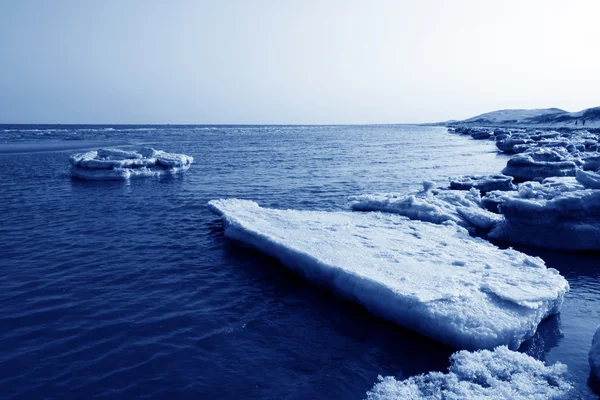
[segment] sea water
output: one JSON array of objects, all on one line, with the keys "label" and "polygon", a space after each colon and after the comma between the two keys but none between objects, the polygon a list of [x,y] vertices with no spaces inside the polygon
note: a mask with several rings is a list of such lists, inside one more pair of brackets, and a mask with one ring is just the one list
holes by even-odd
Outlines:
[{"label": "sea water", "polygon": [[[445,371],[452,349],[378,318],[360,308],[302,280],[274,260],[225,239],[221,222],[205,205],[211,199],[235,197],[254,200],[266,207],[312,210],[348,210],[348,196],[377,192],[409,192],[417,190],[425,179],[446,186],[448,176],[499,173],[508,158],[496,152],[493,143],[450,134],[442,127],[390,126],[0,126],[0,398],[215,398],[362,399],[380,375],[393,375],[400,379],[434,370]],[[588,253],[554,253],[518,248],[543,259],[567,278],[571,287],[560,314],[542,322],[535,337],[523,344],[520,350],[549,363],[560,361],[568,365],[579,396],[591,397],[587,356],[593,334],[600,321],[600,255]],[[196,164],[182,176],[132,180],[128,182],[89,182],[70,179],[68,157],[75,151],[113,146],[125,149],[141,145],[193,156]]]}]

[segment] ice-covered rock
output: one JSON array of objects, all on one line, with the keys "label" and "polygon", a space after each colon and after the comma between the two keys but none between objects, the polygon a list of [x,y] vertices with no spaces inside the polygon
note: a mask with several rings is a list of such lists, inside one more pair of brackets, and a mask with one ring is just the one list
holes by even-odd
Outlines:
[{"label": "ice-covered rock", "polygon": [[223,218],[226,236],[242,242],[276,258],[289,268],[309,279],[361,304],[374,313],[419,333],[457,348],[476,349],[506,345],[515,350],[526,339],[532,336],[541,320],[559,310],[569,284],[556,270],[547,268],[541,259],[512,250],[501,250],[484,240],[471,237],[466,230],[455,225],[438,225],[410,220],[402,216],[375,212],[367,213],[282,210],[262,208],[252,201],[231,199],[210,201],[209,208]]},{"label": "ice-covered rock", "polygon": [[569,381],[567,368],[564,364],[558,363],[548,366],[544,363],[525,354],[509,350],[505,347],[499,347],[492,351],[484,350],[475,352],[459,351],[450,357],[451,364],[447,373],[433,372],[403,380],[397,380],[393,377],[379,377],[379,381],[367,394],[369,400],[505,400],[533,400],[568,399],[573,386]]},{"label": "ice-covered rock", "polygon": [[600,326],[596,331],[593,338],[592,342],[592,346],[589,352],[589,356],[588,357],[592,375],[598,380],[600,380]]},{"label": "ice-covered rock", "polygon": [[414,219],[438,224],[452,222],[464,227],[477,227],[489,230],[497,220],[497,216],[490,213],[482,208],[479,190],[473,189],[467,191],[461,190],[445,190],[433,189],[424,184],[425,190],[411,194],[385,193],[361,195],[350,197],[351,207],[354,211],[378,211],[402,215]]},{"label": "ice-covered rock", "polygon": [[512,182],[514,177],[499,174],[497,175],[489,175],[461,176],[450,179],[450,188],[456,190],[469,190],[472,188],[478,189],[482,192],[487,192],[497,190],[505,191],[510,190],[515,190],[516,186]]},{"label": "ice-covered rock", "polygon": [[139,151],[126,151],[118,149],[101,149],[72,155],[69,159],[72,166],[71,173],[73,177],[91,180],[125,180],[136,177],[159,176],[176,174],[187,171],[193,162],[193,157],[181,154],[170,153],[150,148],[144,148]]},{"label": "ice-covered rock", "polygon": [[507,163],[507,166],[501,171],[505,175],[513,176],[516,180],[526,181],[556,176],[575,176],[577,165],[575,161],[568,159],[564,149],[557,149],[537,148],[537,149],[513,156]]}]

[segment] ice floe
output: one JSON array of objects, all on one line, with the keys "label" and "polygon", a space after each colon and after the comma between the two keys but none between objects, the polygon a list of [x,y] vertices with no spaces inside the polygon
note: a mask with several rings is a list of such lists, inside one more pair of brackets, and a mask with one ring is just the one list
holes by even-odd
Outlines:
[{"label": "ice floe", "polygon": [[150,148],[143,148],[139,151],[128,151],[117,149],[101,149],[72,155],[69,159],[72,166],[71,171],[72,176],[79,178],[93,180],[125,180],[136,177],[159,176],[176,174],[187,171],[193,162],[193,157],[181,154],[170,153]]},{"label": "ice floe", "polygon": [[575,161],[569,159],[564,149],[560,148],[553,149],[541,148],[525,152],[514,156],[507,162],[507,166],[502,171],[503,175],[513,176],[516,180],[527,181],[556,176],[575,176],[578,165]]},{"label": "ice floe", "polygon": [[527,182],[520,185],[517,192],[489,192],[481,202],[489,207],[488,201],[493,198],[498,204],[499,210],[505,218],[487,234],[491,238],[504,241],[513,244],[521,244],[557,250],[600,250],[600,190],[587,189],[579,182],[573,178],[552,178],[545,180],[541,183],[535,182]]},{"label": "ice floe", "polygon": [[568,399],[573,386],[569,381],[567,367],[560,363],[548,365],[525,354],[513,351],[503,346],[492,350],[481,350],[476,352],[460,351],[450,357],[451,364],[447,373],[433,372],[403,380],[398,380],[393,377],[379,377],[379,381],[367,394],[368,400],[440,400],[444,399],[455,400],[507,400],[531,400]]},{"label": "ice floe", "polygon": [[450,189],[459,190],[468,190],[472,188],[478,189],[482,192],[487,192],[497,190],[505,191],[510,190],[514,190],[517,188],[513,183],[513,177],[500,174],[495,175],[469,175],[456,177],[450,180]]},{"label": "ice floe", "polygon": [[556,270],[547,268],[541,259],[512,250],[501,250],[484,240],[471,237],[466,230],[455,225],[438,225],[411,220],[398,215],[373,212],[368,213],[279,210],[259,207],[257,203],[245,200],[230,199],[209,201],[209,208],[223,218],[226,236],[242,242],[278,259],[286,266],[310,280],[325,286],[345,297],[361,304],[375,314],[436,340],[461,349],[493,348],[504,344],[515,350],[525,340],[532,336],[541,320],[559,310],[569,284]]},{"label": "ice floe", "polygon": [[434,189],[429,182],[424,182],[424,190],[413,194],[384,193],[359,195],[350,197],[351,208],[356,211],[378,211],[402,215],[412,219],[439,224],[446,223],[453,223],[468,228],[475,227],[489,230],[501,217],[482,208],[481,197],[479,190],[472,188],[468,190],[456,190]]}]

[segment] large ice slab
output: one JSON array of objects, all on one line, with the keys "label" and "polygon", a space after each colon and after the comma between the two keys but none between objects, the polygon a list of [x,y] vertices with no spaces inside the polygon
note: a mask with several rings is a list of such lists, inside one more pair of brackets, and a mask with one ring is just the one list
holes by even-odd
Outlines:
[{"label": "large ice slab", "polygon": [[549,366],[525,354],[512,351],[503,346],[492,351],[484,350],[475,352],[461,351],[452,355],[448,373],[434,372],[399,381],[392,377],[379,377],[379,381],[367,394],[369,400],[439,400],[443,399],[462,400],[533,400],[568,399],[573,386],[568,379],[567,367],[563,364],[557,363]]},{"label": "large ice slab", "polygon": [[425,181],[423,191],[411,194],[385,193],[368,194],[350,197],[351,208],[356,211],[378,211],[402,215],[417,220],[439,224],[450,222],[467,228],[474,227],[488,230],[501,220],[501,217],[482,208],[480,192],[473,188],[467,191],[463,190],[441,190],[430,188]]},{"label": "large ice slab", "polygon": [[136,177],[141,177],[171,175],[187,171],[193,162],[193,157],[181,154],[170,153],[150,148],[144,148],[139,151],[128,151],[117,149],[102,149],[72,155],[69,159],[72,166],[71,171],[72,176],[79,178],[93,180],[125,180]]},{"label": "large ice slab", "polygon": [[502,250],[483,240],[470,237],[466,230],[455,225],[438,225],[411,220],[394,214],[281,210],[262,208],[252,201],[229,199],[208,202],[212,211],[222,216],[227,237],[240,241],[278,259],[286,266],[310,280],[323,285],[343,296],[361,304],[373,313],[434,339],[458,348],[475,349],[507,345],[515,350],[526,339],[532,336],[541,320],[550,314],[558,312],[569,284],[556,270],[547,268],[541,259],[512,250]]}]

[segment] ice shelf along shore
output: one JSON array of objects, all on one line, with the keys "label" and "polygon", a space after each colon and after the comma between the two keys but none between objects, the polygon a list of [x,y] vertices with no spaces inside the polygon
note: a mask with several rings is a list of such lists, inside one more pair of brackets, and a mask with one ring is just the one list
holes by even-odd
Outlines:
[{"label": "ice shelf along shore", "polygon": [[522,342],[533,335],[539,323],[546,317],[559,311],[569,284],[556,270],[547,268],[542,260],[513,250],[501,250],[484,240],[471,237],[467,230],[454,224],[440,225],[411,220],[403,216],[376,212],[365,213],[282,210],[263,208],[253,201],[229,199],[209,201],[209,208],[223,219],[226,236],[242,242],[276,258],[286,266],[309,280],[322,285],[342,296],[361,304],[373,313],[433,339],[459,349],[490,349],[503,344],[516,350]]},{"label": "ice shelf along shore", "polygon": [[439,400],[443,399],[454,400],[547,400],[570,399],[569,394],[573,387],[568,379],[567,368],[564,364],[558,363],[549,366],[525,354],[512,351],[503,346],[492,351],[486,350],[471,352],[463,350],[452,355],[450,359],[451,363],[448,373],[434,372],[409,378],[405,380],[397,380],[393,377],[379,377],[379,381],[367,394],[368,400]]},{"label": "ice shelf along shore", "polygon": [[143,148],[138,151],[128,151],[117,149],[101,149],[72,155],[69,159],[72,166],[71,173],[73,177],[90,180],[127,180],[131,178],[172,175],[187,171],[194,161],[193,157],[181,154],[170,153],[150,148]]}]

